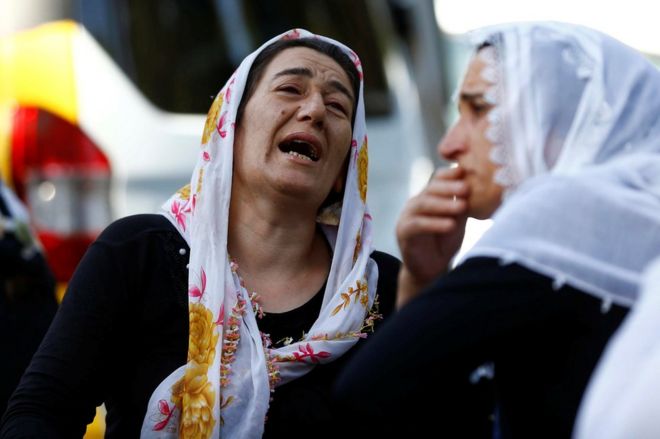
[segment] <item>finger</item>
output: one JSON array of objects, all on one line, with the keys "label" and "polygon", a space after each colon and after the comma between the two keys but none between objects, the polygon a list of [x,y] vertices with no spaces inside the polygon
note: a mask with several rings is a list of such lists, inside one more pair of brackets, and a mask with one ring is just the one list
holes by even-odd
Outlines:
[{"label": "finger", "polygon": [[458,197],[463,198],[467,197],[469,193],[469,185],[463,180],[451,180],[435,179],[430,181],[426,188],[422,191],[421,195],[427,194],[432,195],[450,198]]},{"label": "finger", "polygon": [[454,232],[459,225],[459,221],[452,217],[421,216],[417,216],[400,223],[397,232],[399,240],[406,240],[424,234],[444,234]]},{"label": "finger", "polygon": [[465,198],[433,195],[426,192],[409,199],[401,213],[398,221],[407,221],[417,216],[454,217],[464,215],[467,213],[468,202]]},{"label": "finger", "polygon": [[467,209],[467,203],[466,199],[459,197],[453,198],[430,195],[426,194],[411,199],[408,211],[409,215],[438,216],[456,216],[465,213]]},{"label": "finger", "polygon": [[438,180],[436,179],[447,180],[455,180],[462,179],[465,173],[463,168],[460,166],[454,166],[452,167],[442,167],[437,169],[432,176],[431,180]]}]

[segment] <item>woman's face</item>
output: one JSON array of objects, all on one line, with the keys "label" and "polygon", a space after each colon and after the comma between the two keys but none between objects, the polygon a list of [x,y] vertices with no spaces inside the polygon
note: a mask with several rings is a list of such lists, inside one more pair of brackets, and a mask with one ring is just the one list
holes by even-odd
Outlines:
[{"label": "woman's face", "polygon": [[448,160],[456,162],[465,172],[465,180],[468,184],[470,191],[468,199],[468,215],[480,219],[489,218],[501,203],[503,188],[494,181],[494,175],[498,167],[489,157],[492,145],[485,135],[489,124],[487,116],[492,106],[485,98],[485,94],[492,85],[482,77],[482,70],[487,64],[478,56],[471,61],[461,86],[459,101],[459,119],[450,129],[438,146],[438,154]]},{"label": "woman's face", "polygon": [[328,56],[307,47],[296,47],[283,50],[270,61],[245,108],[240,124],[237,128],[234,155],[234,183],[264,195],[271,191],[321,205],[336,181],[343,178],[343,167],[351,142],[352,130],[351,121],[355,98],[348,76],[338,63]]}]

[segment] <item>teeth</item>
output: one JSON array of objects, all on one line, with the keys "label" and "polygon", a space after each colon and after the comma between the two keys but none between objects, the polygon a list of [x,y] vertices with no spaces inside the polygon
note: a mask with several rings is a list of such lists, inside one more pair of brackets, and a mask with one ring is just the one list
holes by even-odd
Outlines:
[{"label": "teeth", "polygon": [[291,142],[299,145],[305,145],[309,151],[312,160],[315,160],[317,157],[313,146],[312,146],[307,142],[301,140],[295,139]]},{"label": "teeth", "polygon": [[301,154],[294,151],[289,151],[288,154],[296,157],[304,159],[310,161],[312,161],[312,158],[309,157]]}]

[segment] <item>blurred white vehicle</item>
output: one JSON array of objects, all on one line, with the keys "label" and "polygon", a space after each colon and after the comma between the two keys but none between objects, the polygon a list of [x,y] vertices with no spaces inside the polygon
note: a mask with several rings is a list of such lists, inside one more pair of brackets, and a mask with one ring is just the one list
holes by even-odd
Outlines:
[{"label": "blurred white vehicle", "polygon": [[[69,19],[2,35],[0,55],[0,169],[10,185],[26,201],[56,277],[64,285],[88,245],[112,219],[135,213],[154,211],[191,176],[207,110],[214,96],[244,56],[271,37],[292,27],[300,27],[344,41],[360,55],[365,73],[365,94],[370,152],[368,201],[374,217],[376,247],[397,254],[394,232],[395,220],[413,185],[424,183],[432,167],[429,153],[435,134],[442,126],[442,96],[439,66],[440,52],[403,50],[412,46],[425,51],[424,43],[437,37],[431,2],[423,2],[430,13],[395,6],[400,2],[344,0],[323,1],[301,0],[278,1],[274,0],[112,0],[44,2],[33,0],[24,4],[15,0],[14,12],[29,4],[36,14],[40,7],[58,6],[60,15]],[[415,68],[422,64],[430,88],[421,94],[413,77]],[[402,32],[402,23],[409,25],[413,26]]]}]

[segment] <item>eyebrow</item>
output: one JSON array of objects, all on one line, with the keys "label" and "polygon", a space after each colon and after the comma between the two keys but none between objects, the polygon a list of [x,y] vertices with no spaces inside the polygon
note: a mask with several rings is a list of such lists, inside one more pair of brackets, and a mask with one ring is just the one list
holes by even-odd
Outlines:
[{"label": "eyebrow", "polygon": [[[311,78],[314,76],[311,70],[307,68],[303,67],[293,67],[281,71],[275,74],[274,78],[291,75],[298,76],[303,76]],[[340,82],[336,80],[330,80],[329,83],[330,87],[347,96],[351,101],[351,102],[355,102],[355,99],[350,91]]]}]

